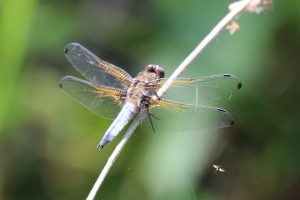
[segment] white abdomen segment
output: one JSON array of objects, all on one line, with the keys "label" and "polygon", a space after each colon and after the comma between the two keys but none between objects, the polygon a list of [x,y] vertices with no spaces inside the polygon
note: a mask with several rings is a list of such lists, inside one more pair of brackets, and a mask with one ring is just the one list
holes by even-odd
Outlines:
[{"label": "white abdomen segment", "polygon": [[108,143],[114,139],[119,133],[135,115],[137,112],[138,111],[137,106],[130,102],[126,102],[120,112],[116,118],[110,126],[101,140],[96,149],[102,148]]}]

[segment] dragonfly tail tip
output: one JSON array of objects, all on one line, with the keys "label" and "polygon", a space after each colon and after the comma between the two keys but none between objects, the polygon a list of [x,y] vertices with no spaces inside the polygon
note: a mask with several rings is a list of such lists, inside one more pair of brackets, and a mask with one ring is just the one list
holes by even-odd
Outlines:
[{"label": "dragonfly tail tip", "polygon": [[105,145],[109,143],[111,141],[102,141],[97,145],[96,150],[98,150],[103,149]]},{"label": "dragonfly tail tip", "polygon": [[100,145],[99,144],[96,148],[96,150],[100,150],[105,146]]}]

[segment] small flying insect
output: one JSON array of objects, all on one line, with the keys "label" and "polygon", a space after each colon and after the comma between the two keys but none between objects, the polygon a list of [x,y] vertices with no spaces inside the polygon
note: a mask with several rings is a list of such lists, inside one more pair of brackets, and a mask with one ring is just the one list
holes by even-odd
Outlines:
[{"label": "small flying insect", "polygon": [[215,165],[214,163],[213,168],[215,168],[215,173],[222,172],[222,173],[226,171],[225,170],[224,167],[223,169],[221,165]]}]

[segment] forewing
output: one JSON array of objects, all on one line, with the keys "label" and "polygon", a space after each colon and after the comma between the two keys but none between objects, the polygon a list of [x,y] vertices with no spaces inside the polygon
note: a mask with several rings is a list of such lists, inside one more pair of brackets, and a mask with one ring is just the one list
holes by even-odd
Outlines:
[{"label": "forewing", "polygon": [[130,85],[132,81],[132,77],[126,72],[120,68],[114,65],[104,61],[100,59],[95,55],[81,45],[76,43],[71,43],[66,46],[65,51],[65,55],[71,64],[88,80],[97,85],[102,86],[112,87],[122,89],[126,89]]},{"label": "forewing", "polygon": [[[194,79],[185,78],[181,79],[176,79],[171,86],[167,91],[163,98],[165,98],[184,103],[188,104],[199,105],[213,105],[213,106],[222,104],[230,99],[233,92],[241,88],[241,83],[239,79],[235,76],[230,74],[221,74],[219,75],[215,75],[203,77],[198,78]],[[162,79],[159,85],[162,85],[167,79]]]},{"label": "forewing", "polygon": [[209,130],[218,128],[222,128],[231,126],[234,122],[232,117],[230,113],[225,110],[220,108],[214,107],[195,105],[191,105],[179,103],[164,99],[154,101],[151,106],[150,112],[154,117],[152,118],[157,118],[159,120],[155,120],[154,125],[155,129],[164,131],[177,132],[186,132],[204,130]]},{"label": "forewing", "polygon": [[95,114],[104,118],[110,119],[114,119],[119,112],[126,96],[126,92],[122,90],[114,88],[102,87],[89,82],[84,80],[79,79],[75,77],[70,76],[66,76],[61,79],[60,83],[60,87],[64,89],[66,92],[89,110]]}]

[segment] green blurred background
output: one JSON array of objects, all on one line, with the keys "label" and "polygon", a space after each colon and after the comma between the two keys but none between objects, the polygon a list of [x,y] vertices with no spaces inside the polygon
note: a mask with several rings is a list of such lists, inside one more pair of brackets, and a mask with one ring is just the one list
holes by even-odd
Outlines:
[{"label": "green blurred background", "polygon": [[[148,63],[156,63],[165,67],[168,76],[197,44],[225,14],[230,1],[178,0],[151,1],[125,0],[78,0],[74,1],[42,0],[1,0],[0,5],[0,154],[0,199],[85,199],[111,152],[121,137],[111,143],[99,152],[94,149],[111,121],[98,118],[67,96],[58,86],[60,78],[66,75],[80,76],[65,58],[63,51],[65,45],[71,42],[81,43],[101,58],[122,67],[134,76]],[[235,125],[230,128],[218,130],[217,133],[183,134],[178,135],[153,133],[142,126],[136,131],[109,174],[98,194],[96,199],[237,199],[300,199],[300,127],[300,86],[300,1],[275,1],[272,9],[260,14],[246,14],[239,18],[240,30],[232,36],[224,31],[192,64],[182,77],[195,77],[223,73],[231,73],[236,75],[243,81],[243,88],[235,94],[225,107],[236,119]],[[221,164],[226,169],[226,173],[215,174],[211,164]]]}]

